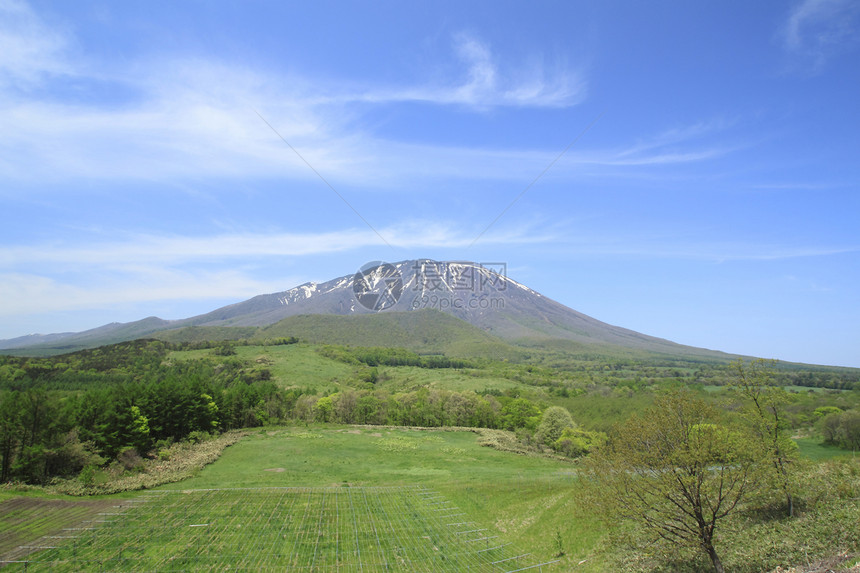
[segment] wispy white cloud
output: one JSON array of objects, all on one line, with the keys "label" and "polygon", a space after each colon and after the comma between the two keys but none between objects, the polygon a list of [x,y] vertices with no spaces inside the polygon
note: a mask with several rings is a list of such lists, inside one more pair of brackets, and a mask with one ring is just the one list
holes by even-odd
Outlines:
[{"label": "wispy white cloud", "polygon": [[581,163],[621,167],[670,165],[699,162],[723,156],[735,150],[735,148],[719,147],[707,149],[684,151],[668,151],[664,150],[656,153],[642,153],[631,155],[624,152],[614,155],[610,154],[592,155],[585,154],[577,156],[577,161]]},{"label": "wispy white cloud", "polygon": [[[339,231],[314,233],[226,234],[194,237],[140,235],[127,237],[125,241],[76,245],[48,244],[0,247],[0,271],[26,265],[52,264],[70,268],[99,267],[107,269],[127,269],[142,265],[158,264],[164,266],[196,264],[254,257],[297,257],[335,253],[381,245],[379,237],[371,229],[353,228]],[[460,227],[435,221],[423,221],[413,220],[378,229],[380,233],[393,248],[415,250],[438,247],[460,248],[470,245],[475,237]],[[545,230],[541,231],[530,227],[498,229],[482,238],[482,243],[496,245],[551,242],[556,236]]]},{"label": "wispy white cloud", "polygon": [[46,313],[96,309],[103,310],[119,306],[136,305],[153,302],[185,300],[189,301],[248,298],[266,292],[276,292],[297,284],[299,279],[286,277],[270,280],[258,280],[249,274],[234,270],[185,272],[179,269],[151,268],[133,274],[113,275],[99,274],[99,280],[92,283],[82,283],[71,280],[31,273],[0,273],[0,317],[14,317]]},{"label": "wispy white cloud", "polygon": [[[532,107],[565,107],[577,104],[586,96],[583,75],[560,65],[547,69],[540,65],[501,65],[486,42],[466,34],[454,38],[454,50],[460,62],[459,73],[431,84],[416,86],[372,86],[358,89],[260,70],[253,70],[200,59],[144,60],[132,62],[120,70],[104,69],[81,54],[71,57],[68,37],[41,21],[26,4],[12,0],[0,0],[0,51],[0,101],[4,101],[4,112],[0,118],[0,176],[10,180],[57,182],[68,178],[169,180],[205,177],[279,177],[309,181],[316,176],[267,129],[254,112],[259,111],[314,167],[334,180],[363,185],[382,185],[425,174],[499,178],[517,175],[517,162],[529,164],[533,151],[472,149],[405,143],[377,137],[363,128],[355,102],[386,104],[410,101],[444,106],[455,105],[481,110],[501,106]],[[30,90],[36,82],[47,82],[61,73],[80,78],[80,89],[96,92],[104,85],[115,85],[132,94],[127,100],[99,106],[53,98],[50,89]]]},{"label": "wispy white cloud", "polygon": [[837,256],[847,254],[860,253],[860,245],[828,246],[784,245],[737,241],[682,240],[676,237],[671,240],[652,239],[647,237],[619,237],[603,238],[596,236],[585,238],[576,238],[568,241],[567,253],[582,256],[612,256],[648,259],[691,260],[721,263],[736,261],[775,261],[804,258]]},{"label": "wispy white cloud", "polygon": [[42,81],[45,76],[72,73],[73,68],[67,58],[68,39],[65,33],[44,23],[26,3],[18,0],[0,0],[0,87],[21,84],[31,86]]},{"label": "wispy white cloud", "polygon": [[803,0],[792,8],[779,31],[779,36],[785,49],[794,57],[793,68],[808,73],[817,73],[821,71],[829,59],[838,54],[860,46],[857,36],[860,5],[850,0]]},{"label": "wispy white cloud", "polygon": [[[575,105],[585,97],[586,84],[582,74],[560,64],[547,69],[541,63],[501,64],[489,45],[472,35],[462,34],[454,38],[454,50],[462,64],[460,77],[419,87],[344,88],[199,59],[136,62],[122,71],[99,70],[99,81],[122,85],[135,95],[127,101],[99,107],[53,100],[43,92],[28,98],[9,90],[5,94],[6,108],[0,119],[0,177],[18,181],[55,183],[72,178],[99,180],[135,179],[177,182],[181,179],[266,177],[312,182],[317,176],[258,118],[256,110],[318,171],[338,186],[345,184],[394,190],[407,181],[443,178],[529,181],[544,170],[559,149],[498,149],[397,141],[376,136],[361,126],[360,113],[348,104],[359,102],[386,104],[408,101],[486,109],[495,106],[556,107]],[[573,149],[552,169],[552,176],[578,176],[581,165],[619,169],[706,161],[730,152],[730,147],[699,144],[696,140],[725,128],[724,122],[708,122],[670,130],[649,140],[622,148],[586,151]],[[31,69],[42,75],[67,71],[80,74],[92,64],[73,71],[64,61],[66,41],[41,23],[26,5],[9,1],[4,5],[29,23],[21,28],[3,28],[13,44],[43,46],[31,52],[0,56],[17,77]]]},{"label": "wispy white cloud", "polygon": [[726,133],[734,123],[719,119],[715,119],[672,128],[625,146],[601,150],[575,151],[569,154],[568,163],[615,168],[676,165],[701,162],[725,156],[749,145],[722,141]]},{"label": "wispy white cloud", "polygon": [[489,45],[473,35],[462,33],[454,37],[454,52],[463,64],[462,77],[446,84],[442,84],[394,88],[375,88],[368,90],[343,93],[332,99],[339,101],[358,101],[372,103],[421,102],[442,105],[455,105],[483,108],[510,106],[517,107],[568,107],[581,103],[587,95],[587,83],[584,72],[557,64],[549,69],[540,61],[521,62],[521,68],[500,66]]},{"label": "wispy white cloud", "polygon": [[[501,149],[410,143],[375,137],[296,100],[278,98],[262,101],[257,90],[250,87],[221,101],[188,94],[189,89],[151,101],[145,108],[94,110],[47,102],[22,102],[8,109],[0,122],[5,137],[0,141],[0,175],[13,180],[55,182],[74,177],[96,180],[133,179],[172,181],[191,178],[244,177],[274,177],[313,182],[317,176],[258,118],[255,109],[323,175],[337,184],[396,188],[405,181],[444,177],[519,181],[531,180],[558,154],[558,149]],[[686,143],[672,145],[569,152],[552,171],[576,175],[575,165],[587,164],[618,167],[674,164],[708,160],[729,153],[735,148]],[[228,72],[221,73],[221,81],[231,81]],[[204,85],[199,86],[200,94],[207,91]]]}]

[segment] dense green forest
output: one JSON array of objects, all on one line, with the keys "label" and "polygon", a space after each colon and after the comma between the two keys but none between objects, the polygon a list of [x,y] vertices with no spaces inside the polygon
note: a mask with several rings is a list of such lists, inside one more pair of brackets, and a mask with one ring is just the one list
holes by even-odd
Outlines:
[{"label": "dense green forest", "polygon": [[[681,386],[692,388],[711,400],[732,401],[731,393],[712,391],[732,382],[731,368],[724,364],[698,362],[568,357],[555,353],[536,353],[530,362],[513,363],[500,360],[424,355],[398,348],[314,347],[319,360],[343,364],[348,374],[321,386],[283,379],[266,359],[251,360],[239,350],[249,342],[173,342],[138,340],[47,358],[0,357],[0,480],[45,483],[56,477],[73,477],[119,460],[131,468],[140,456],[155,456],[172,443],[185,440],[197,441],[226,430],[292,422],[311,422],[435,427],[458,426],[514,430],[523,443],[570,456],[579,456],[600,440],[611,424],[650,404],[660,390]],[[788,425],[819,433],[825,441],[852,449],[860,446],[860,395],[856,372],[846,369],[811,370],[782,364],[774,373],[774,383],[791,389],[792,400],[785,406]],[[392,386],[387,381],[402,372],[426,371],[432,381],[444,371],[452,372],[448,386],[433,383]],[[282,337],[253,342],[262,349],[297,344],[296,338]],[[472,381],[471,387],[482,390],[464,389],[463,380]]]}]

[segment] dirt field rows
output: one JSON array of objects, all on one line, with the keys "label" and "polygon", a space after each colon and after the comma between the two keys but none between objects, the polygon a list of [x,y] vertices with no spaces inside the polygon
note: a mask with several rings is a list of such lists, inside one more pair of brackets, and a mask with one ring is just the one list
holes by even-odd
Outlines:
[{"label": "dirt field rows", "polygon": [[50,547],[6,565],[4,570],[51,571],[190,571],[209,570],[351,572],[370,573],[378,571],[476,571],[497,572],[550,569],[549,565],[519,551],[491,532],[469,521],[469,517],[434,490],[418,486],[394,487],[264,488],[144,492],[139,498],[124,501],[126,508],[88,506],[90,523],[84,527],[67,529],[44,545]]},{"label": "dirt field rows", "polygon": [[36,551],[38,547],[57,545],[65,537],[64,528],[80,527],[83,522],[95,519],[100,512],[122,512],[122,500],[65,500],[18,497],[0,502],[0,562],[19,560]]}]

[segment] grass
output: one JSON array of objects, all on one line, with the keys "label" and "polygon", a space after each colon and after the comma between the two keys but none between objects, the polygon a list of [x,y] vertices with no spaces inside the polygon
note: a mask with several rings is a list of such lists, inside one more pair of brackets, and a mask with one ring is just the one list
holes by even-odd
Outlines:
[{"label": "grass", "polygon": [[[167,484],[142,494],[149,500],[119,516],[99,517],[97,528],[56,549],[29,555],[28,571],[50,566],[57,570],[210,570],[231,568],[253,570],[271,568],[312,571],[491,570],[511,571],[515,568],[492,570],[474,548],[479,546],[497,561],[525,554],[517,563],[522,566],[560,560],[542,570],[593,573],[606,570],[655,571],[696,571],[701,561],[680,551],[672,561],[652,562],[639,546],[607,541],[608,526],[590,509],[574,463],[547,458],[516,455],[479,446],[474,432],[377,427],[310,426],[260,429],[224,451],[220,459],[183,482]],[[831,559],[840,551],[854,551],[859,541],[852,525],[858,514],[857,463],[850,458],[828,465],[813,463],[804,472],[802,496],[809,508],[797,519],[781,519],[737,516],[721,528],[720,547],[733,570],[754,572],[803,562],[805,546],[811,559]],[[838,452],[807,439],[799,440],[803,456],[817,461]],[[32,514],[26,537],[38,536],[38,516]],[[129,506],[128,494],[123,498],[104,498]],[[439,521],[437,511],[456,519]],[[505,546],[494,549],[491,540]],[[8,569],[21,570],[20,563]]]},{"label": "grass", "polygon": [[820,461],[844,457],[856,457],[856,453],[846,450],[834,445],[830,445],[821,443],[820,438],[808,437],[793,439],[798,446],[801,456],[812,461]]},{"label": "grass", "polygon": [[354,375],[357,368],[323,356],[316,352],[315,347],[307,344],[294,344],[275,346],[255,346],[237,347],[236,351],[239,358],[258,364],[271,372],[274,380],[283,387],[307,387],[323,389],[344,387]]},{"label": "grass", "polygon": [[420,485],[435,487],[453,482],[467,486],[502,481],[524,482],[551,478],[570,481],[573,464],[544,458],[513,455],[477,445],[475,433],[463,431],[432,431],[378,427],[344,427],[338,428],[312,426],[308,428],[284,428],[261,431],[248,437],[226,450],[219,461],[206,467],[192,479],[165,487],[169,489],[189,489],[226,487],[337,486],[345,484],[356,486],[393,486]]},{"label": "grass", "polygon": [[286,318],[275,324],[260,329],[256,336],[263,338],[295,336],[304,341],[323,344],[339,344],[369,346],[404,347],[415,351],[429,353],[443,353],[455,356],[464,356],[460,348],[468,348],[470,352],[482,352],[483,345],[488,344],[495,349],[503,346],[514,349],[499,339],[488,334],[479,328],[452,316],[435,310],[417,310],[419,311],[347,315],[299,315]]},{"label": "grass", "polygon": [[498,376],[474,376],[469,374],[467,370],[451,369],[433,369],[405,366],[380,368],[380,381],[376,386],[393,392],[402,391],[410,391],[425,387],[431,389],[435,388],[460,391],[473,391],[479,393],[488,389],[498,390],[502,391],[515,388],[526,394],[540,391],[535,386],[531,386]]},{"label": "grass", "polygon": [[[354,376],[357,368],[320,355],[316,350],[316,345],[299,344],[268,346],[235,346],[236,357],[270,371],[274,380],[282,387],[308,387],[316,389],[328,389],[346,386],[346,382]],[[215,354],[215,349],[201,349],[199,350],[173,351],[169,355],[170,360],[193,360],[208,357],[218,358]]]},{"label": "grass", "polygon": [[[319,571],[376,571],[387,570],[502,571],[557,560],[559,538],[565,554],[560,563],[543,570],[566,570],[583,558],[603,532],[601,524],[578,509],[580,491],[573,464],[548,458],[520,456],[479,446],[473,432],[364,427],[312,427],[303,428],[270,428],[249,436],[225,451],[220,459],[181,483],[168,484],[150,492],[154,500],[133,509],[70,545],[31,557],[48,562],[59,571],[104,566],[112,570],[208,570],[227,567],[307,567]],[[487,562],[511,558],[528,553],[505,569],[487,566]],[[358,527],[344,519],[352,514],[360,517]],[[205,490],[252,487],[214,494]],[[495,550],[491,542],[505,546]],[[439,515],[452,517],[439,522]],[[39,570],[34,562],[28,568]]]},{"label": "grass", "polygon": [[598,519],[579,508],[581,487],[575,477],[575,464],[545,458],[521,456],[478,446],[472,432],[356,427],[330,428],[311,428],[268,430],[249,437],[227,450],[218,462],[207,467],[191,480],[164,487],[172,489],[224,487],[321,486],[421,486],[435,489],[468,514],[468,519],[495,531],[499,535],[543,561],[552,560],[558,551],[554,537],[560,531],[566,555],[558,570],[564,570],[586,557],[604,530]]},{"label": "grass", "polygon": [[58,532],[65,527],[70,527],[85,519],[89,519],[115,505],[116,501],[104,500],[82,500],[48,499],[37,497],[14,497],[4,500],[0,505],[0,556],[5,559],[18,559],[30,552],[28,545],[35,539]]},{"label": "grass", "polygon": [[[814,387],[791,385],[781,386],[788,392],[796,394],[822,394],[837,393],[850,392],[850,390],[844,389],[834,389],[830,388]],[[703,388],[706,392],[713,393],[723,392],[729,389],[729,386],[725,385],[704,385]]]},{"label": "grass", "polygon": [[193,490],[170,492],[151,492],[129,503],[131,509],[100,514],[102,526],[78,533],[73,541],[47,550],[27,564],[16,563],[19,569],[70,571],[106,569],[114,571],[263,570],[302,570],[324,572],[424,571],[455,572],[467,570],[479,572],[513,571],[542,563],[531,556],[524,556],[485,529],[468,520],[459,509],[434,490],[418,486],[387,488],[296,488]]},{"label": "grass", "polygon": [[[355,386],[357,382],[357,373],[362,367],[353,366],[321,355],[316,350],[317,346],[304,343],[270,346],[235,346],[237,358],[270,371],[274,381],[284,388],[299,387],[322,391],[338,390]],[[376,386],[392,392],[415,390],[422,387],[461,391],[505,390],[515,388],[525,393],[540,392],[539,388],[476,370],[477,375],[472,375],[469,370],[451,369],[432,369],[406,366],[390,367],[379,367],[380,379]],[[172,360],[193,360],[209,356],[217,359],[214,349],[172,351],[168,358]]]}]

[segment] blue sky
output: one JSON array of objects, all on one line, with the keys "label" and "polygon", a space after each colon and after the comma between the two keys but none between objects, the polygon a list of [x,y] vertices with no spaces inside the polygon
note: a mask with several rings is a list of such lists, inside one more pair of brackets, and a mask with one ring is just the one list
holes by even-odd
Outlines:
[{"label": "blue sky", "polygon": [[860,367],[860,5],[850,0],[697,3],[681,2],[433,2],[34,2],[0,1],[0,338],[83,329],[150,316],[182,318],[260,294],[352,273],[367,261],[419,258],[506,262],[510,277],[596,319],[686,344],[784,360]]}]

